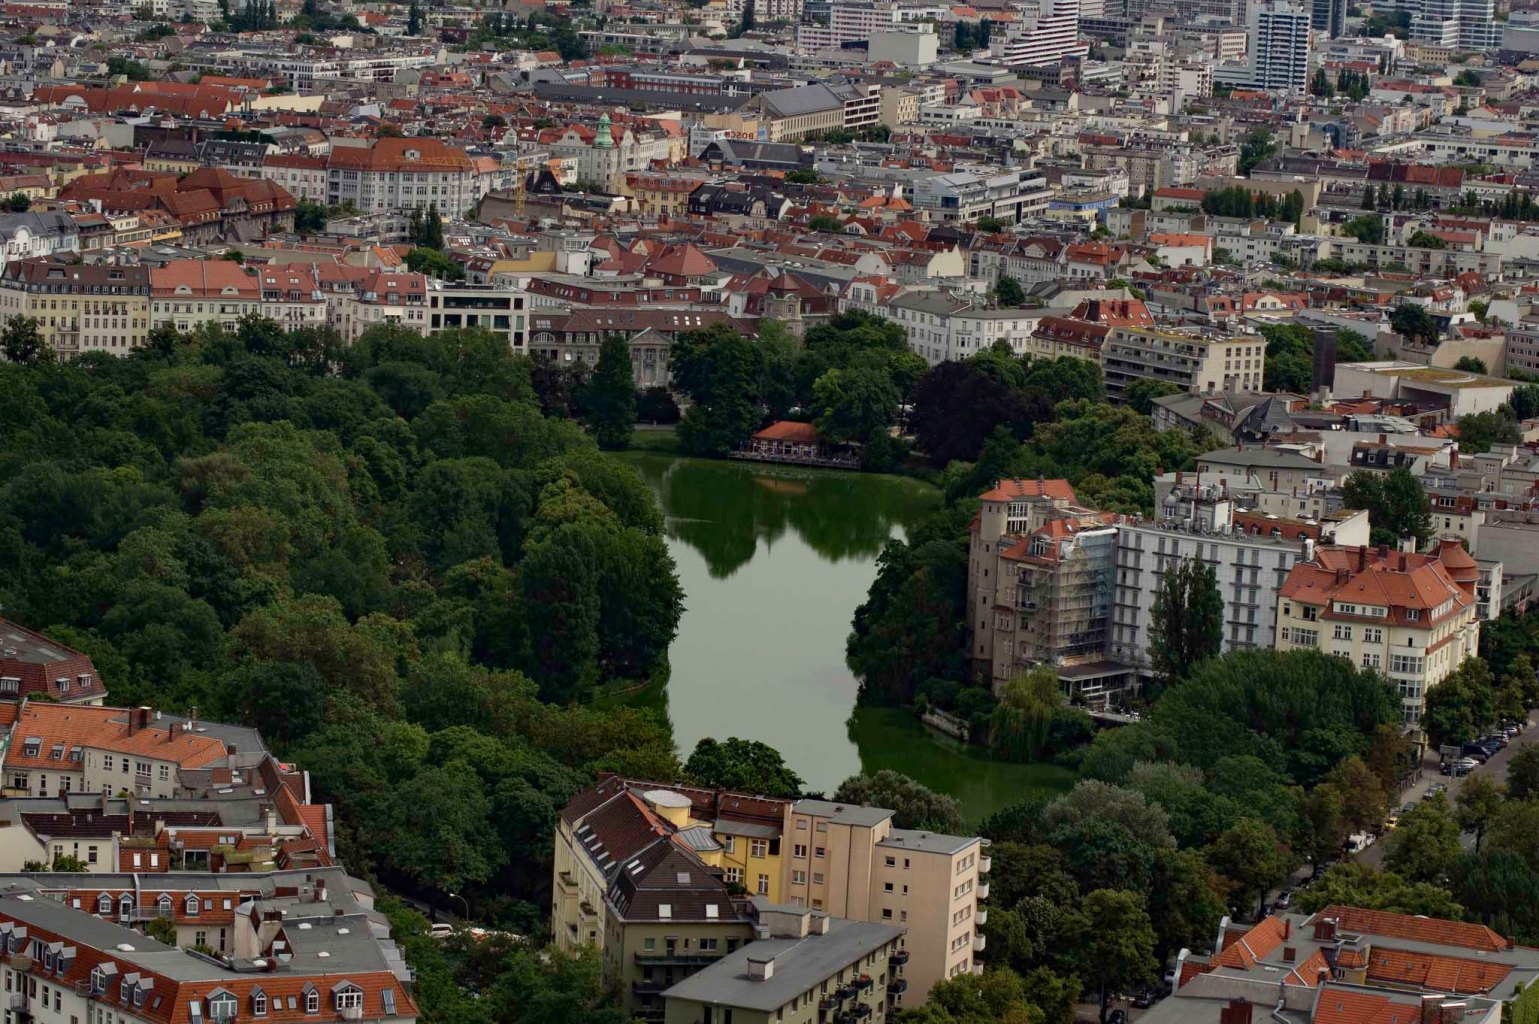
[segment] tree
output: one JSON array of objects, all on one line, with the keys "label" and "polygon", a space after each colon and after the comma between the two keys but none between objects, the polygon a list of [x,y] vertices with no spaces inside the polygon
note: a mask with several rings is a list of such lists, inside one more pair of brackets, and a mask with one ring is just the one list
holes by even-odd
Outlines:
[{"label": "tree", "polygon": [[1224,603],[1216,582],[1216,575],[1212,567],[1199,559],[1185,559],[1168,568],[1163,578],[1153,606],[1150,655],[1154,668],[1166,686],[1172,686],[1186,678],[1196,664],[1217,654],[1222,641]]},{"label": "tree", "polygon": [[1154,958],[1156,935],[1139,893],[1120,890],[1100,889],[1087,894],[1067,931],[1071,937],[1066,949],[1067,956],[1074,964],[1078,975],[1098,992],[1100,1021],[1105,1024],[1110,994],[1150,983],[1155,977],[1158,965]]},{"label": "tree", "polygon": [[328,221],[328,212],[325,206],[312,202],[307,199],[302,198],[296,203],[294,223],[294,230],[301,235],[325,232]]},{"label": "tree", "polygon": [[420,35],[422,26],[422,13],[419,4],[414,0],[409,7],[406,31],[406,35],[414,37]]},{"label": "tree", "polygon": [[1154,399],[1182,393],[1182,389],[1170,382],[1147,378],[1139,378],[1125,390],[1124,396],[1130,408],[1144,415],[1152,415]]},{"label": "tree", "polygon": [[1459,842],[1460,829],[1445,799],[1440,796],[1432,800],[1425,800],[1401,817],[1397,826],[1384,840],[1387,845],[1385,863],[1388,868],[1412,882],[1445,883],[1456,859],[1462,854]]},{"label": "tree", "polygon": [[27,212],[31,206],[31,199],[26,193],[18,191],[11,194],[6,198],[5,204],[8,211],[15,213]]},{"label": "tree", "polygon": [[628,447],[637,418],[637,395],[634,382],[629,343],[622,334],[609,334],[603,342],[597,366],[586,393],[589,426],[600,446],[607,449],[618,450]]},{"label": "tree", "polygon": [[[1385,229],[1383,219],[1374,213],[1365,213],[1345,223],[1342,227],[1343,234],[1353,237],[1366,244],[1383,244],[1385,237]],[[1380,200],[1387,203],[1387,199]]]},{"label": "tree", "polygon": [[1465,912],[1446,888],[1430,883],[1411,883],[1393,871],[1379,871],[1355,861],[1347,860],[1334,865],[1308,887],[1297,894],[1295,909],[1305,913],[1313,913],[1327,906],[1340,905],[1441,919],[1459,920]]},{"label": "tree", "polygon": [[820,233],[842,233],[844,224],[835,216],[820,214],[808,219],[808,229],[813,232]]},{"label": "tree", "polygon": [[1446,248],[1446,242],[1440,237],[1424,230],[1414,231],[1407,241],[1407,244],[1412,247],[1440,250]]},{"label": "tree", "polygon": [[1495,445],[1502,444],[1509,445],[1522,443],[1522,429],[1505,406],[1498,409],[1460,416],[1455,422],[1460,451],[1471,454],[1487,452]]},{"label": "tree", "polygon": [[1350,831],[1366,831],[1377,829],[1385,817],[1389,802],[1388,793],[1377,775],[1356,754],[1344,758],[1328,772],[1323,784],[1332,788],[1340,795],[1342,822]]},{"label": "tree", "polygon": [[856,367],[849,369],[830,369],[818,377],[813,386],[813,399],[811,407],[820,436],[835,442],[868,442],[877,434],[885,431],[896,416],[901,396],[888,373],[876,368]]},{"label": "tree", "polygon": [[674,386],[694,401],[679,425],[679,439],[685,450],[694,454],[719,456],[746,441],[758,422],[755,397],[762,355],[758,349],[736,332],[729,329],[708,329],[681,333],[674,341],[671,354]]},{"label": "tree", "polygon": [[1515,752],[1508,762],[1506,776],[1507,796],[1513,800],[1529,800],[1539,797],[1539,747],[1528,743]]},{"label": "tree", "polygon": [[1397,306],[1391,318],[1391,326],[1395,331],[1414,343],[1431,346],[1436,343],[1441,332],[1436,322],[1424,307],[1416,304],[1404,302]]},{"label": "tree", "polygon": [[437,248],[424,246],[419,246],[408,251],[404,260],[406,265],[412,272],[425,274],[449,281],[463,280],[465,275],[463,266],[450,258]]},{"label": "tree", "polygon": [[998,279],[993,290],[995,298],[999,305],[1003,307],[1019,307],[1025,304],[1025,294],[1019,282],[1011,276],[1001,274]]},{"label": "tree", "polygon": [[1271,887],[1287,876],[1297,865],[1297,860],[1282,839],[1271,826],[1254,818],[1243,818],[1220,835],[1207,852],[1207,859],[1214,869],[1231,882],[1241,898],[1250,897],[1256,899],[1258,918],[1265,913],[1265,900]]},{"label": "tree", "polygon": [[0,330],[0,353],[11,363],[31,364],[44,359],[50,351],[40,335],[38,319],[30,317],[14,315],[7,318]]},{"label": "tree", "polygon": [[1508,403],[1512,409],[1516,418],[1522,421],[1539,416],[1539,384],[1529,383],[1514,388]]},{"label": "tree", "polygon": [[919,829],[959,835],[964,828],[960,803],[953,797],[932,791],[908,776],[889,770],[882,770],[870,775],[863,774],[850,777],[841,784],[831,799],[837,802],[885,808],[894,811],[893,824],[898,828]]},{"label": "tree", "polygon": [[1165,850],[1156,852],[1153,879],[1148,895],[1148,912],[1156,935],[1155,960],[1164,964],[1183,947],[1198,948],[1214,933],[1220,919],[1227,911],[1223,895],[1223,883],[1197,850]]},{"label": "tree", "polygon": [[1067,829],[1089,822],[1109,822],[1123,827],[1134,840],[1155,849],[1173,849],[1175,844],[1169,831],[1167,815],[1162,807],[1149,804],[1142,793],[1096,780],[1082,780],[1070,791],[1049,803],[1043,811],[1043,826],[1052,832]]},{"label": "tree", "polygon": [[784,180],[789,183],[808,184],[817,184],[822,181],[821,177],[815,169],[809,168],[798,168],[785,173]]},{"label": "tree", "polygon": [[[1475,738],[1496,719],[1495,696],[1490,670],[1484,662],[1476,658],[1468,658],[1438,685],[1426,691],[1423,725],[1432,743],[1436,745],[1462,744]],[[1513,786],[1509,780],[1509,789],[1522,788]]]},{"label": "tree", "polygon": [[166,945],[177,945],[177,932],[175,922],[170,918],[156,916],[144,923],[144,931],[147,936]]},{"label": "tree", "polygon": [[955,461],[975,461],[996,426],[1010,434],[1012,424],[1020,424],[1023,431],[1038,415],[1045,419],[1049,414],[1045,401],[1034,407],[1021,391],[983,371],[976,362],[947,360],[937,364],[921,378],[914,392],[913,409],[907,422],[918,447],[937,468]]},{"label": "tree", "polygon": [[1431,538],[1433,532],[1430,502],[1420,481],[1408,469],[1398,468],[1383,476],[1366,471],[1354,471],[1343,484],[1343,500],[1347,508],[1368,510],[1373,531],[1373,543],[1394,545],[1403,537],[1414,537],[1420,547]]},{"label": "tree", "polygon": [[1484,361],[1478,358],[1469,356],[1463,356],[1454,364],[1454,369],[1461,371],[1482,374],[1487,374],[1488,370]]},{"label": "tree", "polygon": [[1360,208],[1366,211],[1374,211],[1377,207],[1375,200],[1375,194],[1372,185],[1367,185],[1365,188]]},{"label": "tree", "polygon": [[765,743],[733,737],[723,742],[707,737],[699,741],[684,767],[685,773],[694,784],[744,793],[777,797],[794,797],[800,795],[804,784],[802,779],[786,765],[778,751]]},{"label": "tree", "polygon": [[1324,67],[1319,67],[1311,80],[1310,89],[1310,94],[1328,99],[1332,97],[1335,91]]},{"label": "tree", "polygon": [[[1500,808],[1505,792],[1504,788],[1495,782],[1486,774],[1474,774],[1465,779],[1456,794],[1454,816],[1460,831],[1475,833],[1475,851],[1479,852],[1487,829]],[[1525,746],[1514,755],[1513,761],[1509,763],[1509,779],[1511,774],[1513,762],[1524,753],[1536,748]],[[1539,760],[1527,770],[1535,778],[1529,781],[1539,781]]]},{"label": "tree", "polygon": [[1275,139],[1270,129],[1258,126],[1246,135],[1240,144],[1239,170],[1242,175],[1248,175],[1252,168],[1271,157],[1276,151]]}]

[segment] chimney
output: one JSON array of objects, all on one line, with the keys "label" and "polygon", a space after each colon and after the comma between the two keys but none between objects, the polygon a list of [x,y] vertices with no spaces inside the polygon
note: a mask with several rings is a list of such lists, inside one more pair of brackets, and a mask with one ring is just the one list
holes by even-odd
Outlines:
[{"label": "chimney", "polygon": [[1282,958],[1284,963],[1293,963],[1296,959],[1296,947],[1288,946],[1283,947]]},{"label": "chimney", "polygon": [[1291,923],[1288,918],[1283,917],[1281,927],[1283,940],[1288,940],[1291,936]]},{"label": "chimney", "polygon": [[766,981],[772,979],[774,975],[774,957],[750,956],[747,961],[747,975],[750,980],[759,981]]},{"label": "chimney", "polygon": [[1331,918],[1325,918],[1314,921],[1314,939],[1318,942],[1334,942],[1336,937],[1336,920]]},{"label": "chimney", "polygon": [[1420,1016],[1420,1024],[1440,1024],[1441,1010],[1441,1005],[1446,997],[1442,994],[1428,994],[1422,996]]},{"label": "chimney", "polygon": [[1253,1004],[1246,999],[1233,999],[1221,1010],[1219,1024],[1251,1024],[1253,1017]]},{"label": "chimney", "polygon": [[1441,1005],[1441,1024],[1462,1024],[1467,1011],[1467,1004],[1461,1000],[1460,1002],[1447,1002]]}]

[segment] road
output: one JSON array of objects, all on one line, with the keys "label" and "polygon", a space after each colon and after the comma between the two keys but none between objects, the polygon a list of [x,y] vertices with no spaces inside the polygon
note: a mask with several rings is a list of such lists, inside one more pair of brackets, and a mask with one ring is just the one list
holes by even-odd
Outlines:
[{"label": "road", "polygon": [[[1511,739],[1508,746],[1500,750],[1484,764],[1477,767],[1465,779],[1477,774],[1490,776],[1497,782],[1505,781],[1506,765],[1521,747],[1539,740],[1539,712],[1530,712],[1527,726],[1523,732]],[[1433,784],[1441,782],[1447,786],[1447,797],[1452,800],[1464,780],[1440,775],[1436,759],[1424,763],[1421,777],[1399,795],[1395,803],[1395,808],[1420,800]],[[1382,844],[1375,842],[1357,855],[1356,860],[1364,865],[1377,867],[1384,855]],[[1470,837],[1467,846],[1474,841]]]}]

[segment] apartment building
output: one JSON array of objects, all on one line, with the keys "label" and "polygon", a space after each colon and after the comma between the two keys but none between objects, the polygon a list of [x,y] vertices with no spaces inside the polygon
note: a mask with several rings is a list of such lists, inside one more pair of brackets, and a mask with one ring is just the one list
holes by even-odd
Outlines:
[{"label": "apartment building", "polygon": [[1042,320],[1044,311],[1019,308],[991,308],[976,300],[933,291],[904,294],[890,302],[882,313],[903,328],[911,350],[924,358],[932,366],[944,361],[964,360],[1003,339],[1017,355],[1030,351],[1030,340]]},{"label": "apartment building", "polygon": [[1458,540],[1444,539],[1432,554],[1392,551],[1386,547],[1319,547],[1291,568],[1281,589],[1274,642],[1280,650],[1319,649],[1386,675],[1402,696],[1406,725],[1419,724],[1428,692],[1477,651],[1479,634],[1476,593],[1480,569]]},{"label": "apartment building", "polygon": [[665,992],[665,1024],[699,1024],[706,1021],[739,1024],[822,1024],[835,1015],[883,1024],[893,1015],[908,984],[902,973],[908,956],[901,946],[902,927],[845,920],[799,906],[775,905],[756,898],[753,907],[758,938]]},{"label": "apartment building", "polygon": [[898,1006],[922,1004],[934,983],[971,971],[981,972],[983,966],[975,957],[985,950],[985,940],[976,928],[986,920],[986,908],[980,903],[988,896],[986,840],[894,828],[890,811],[803,798],[792,805],[785,872],[787,902],[855,920],[895,924],[908,929],[902,941],[911,958],[907,968],[908,994],[897,1001]]},{"label": "apartment building", "polygon": [[257,741],[254,731],[237,727],[201,725],[192,719],[155,717],[149,708],[131,709],[24,701],[9,728],[10,741],[0,755],[0,770],[7,795],[47,796],[74,793],[120,793],[163,798],[180,794],[179,773],[184,769],[202,769],[229,762],[223,735],[234,734],[247,743],[249,754],[256,751],[248,745]]},{"label": "apartment building", "polygon": [[471,208],[483,195],[474,162],[465,152],[429,136],[406,138],[382,138],[365,145],[334,145],[327,158],[325,204],[336,205],[349,202],[364,213],[395,212],[435,206],[446,214],[458,215]]},{"label": "apartment building", "polygon": [[101,704],[106,695],[106,689],[90,657],[50,638],[27,629],[7,619],[0,618],[0,701],[12,702],[29,697],[43,695],[60,704]]},{"label": "apartment building", "polygon": [[1043,174],[1037,170],[1020,169],[995,173],[953,172],[920,178],[913,184],[912,201],[915,208],[929,212],[932,218],[948,224],[966,224],[987,216],[1013,223],[1044,214],[1053,195]]},{"label": "apartment building", "polygon": [[1262,389],[1266,343],[1260,336],[1246,335],[1231,336],[1209,331],[1189,330],[1162,330],[1118,325],[1108,332],[1102,347],[1104,378],[1109,399],[1121,401],[1130,385],[1140,379],[1164,381],[1190,393],[1224,391],[1258,391]]},{"label": "apartment building", "polygon": [[275,320],[286,330],[323,326],[329,319],[325,296],[317,268],[314,264],[296,263],[263,265],[252,269],[260,287],[263,315]]},{"label": "apartment building", "polygon": [[841,46],[846,43],[869,40],[875,33],[905,24],[933,20],[939,23],[951,15],[945,6],[888,2],[869,3],[856,0],[842,0],[830,5],[828,24],[804,23],[797,27],[797,47],[804,51]]},{"label": "apartment building", "polygon": [[1312,12],[1285,0],[1263,0],[1247,5],[1247,53],[1243,64],[1222,64],[1215,73],[1215,80],[1229,84],[1301,94],[1305,91],[1309,74]]},{"label": "apartment building", "polygon": [[112,920],[44,897],[40,888],[17,881],[0,898],[0,979],[7,991],[7,1013],[13,1022],[169,1022],[347,1020],[409,1024],[417,1019],[417,1009],[406,987],[408,973],[393,942],[376,937],[375,929],[387,927],[377,914],[336,912],[328,905],[285,911],[251,901],[233,919],[232,943],[238,954],[227,960],[164,944]]},{"label": "apartment building", "polygon": [[1004,66],[1045,66],[1058,64],[1067,58],[1085,56],[1090,46],[1079,39],[1079,24],[1081,12],[1081,0],[1039,0],[1034,14],[1027,11],[1018,22],[1006,24],[1003,39],[992,48]]},{"label": "apartment building", "polygon": [[208,323],[233,328],[246,314],[262,312],[261,286],[256,277],[234,262],[221,260],[174,260],[150,270],[150,318],[152,326],[167,324],[185,333]]},{"label": "apartment building", "polygon": [[746,796],[724,791],[656,784],[609,777],[575,797],[562,811],[555,841],[552,929],[557,946],[570,950],[589,943],[601,947],[607,968],[626,986],[628,1011],[651,1021],[663,1017],[662,992],[754,937],[753,913],[743,894],[770,904],[790,904],[838,917],[908,928],[901,942],[911,957],[907,973],[908,1004],[921,1003],[935,981],[975,968],[974,954],[984,949],[976,930],[977,901],[987,897],[985,840],[894,829],[889,810]]},{"label": "apartment building", "polygon": [[55,258],[39,258],[8,262],[0,273],[0,317],[25,316],[36,319],[43,342],[65,359],[89,352],[106,352],[121,356],[142,345],[150,327],[150,273],[145,267],[74,264]]},{"label": "apartment building", "polygon": [[1118,526],[1117,564],[1110,657],[1148,672],[1153,611],[1166,571],[1185,560],[1200,558],[1212,567],[1224,603],[1222,650],[1272,646],[1276,635],[1280,591],[1295,563],[1310,558],[1317,544],[1367,544],[1369,525],[1366,511],[1345,509],[1321,520],[1296,519],[1241,509],[1225,483],[1205,473],[1194,479],[1177,473],[1177,478],[1162,495],[1157,487],[1157,514],[1153,520],[1124,523]]}]

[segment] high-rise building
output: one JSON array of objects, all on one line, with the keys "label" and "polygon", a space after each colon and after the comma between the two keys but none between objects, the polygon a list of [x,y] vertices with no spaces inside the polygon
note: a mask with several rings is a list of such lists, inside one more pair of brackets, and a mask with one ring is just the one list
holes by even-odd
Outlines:
[{"label": "high-rise building", "polygon": [[994,51],[1002,63],[1008,66],[1047,66],[1057,64],[1069,57],[1082,57],[1088,55],[1088,44],[1080,40],[1078,31],[1081,12],[1081,0],[1038,0],[1035,14],[1028,8],[1023,10],[1020,22],[1009,26],[1002,41],[995,45]]},{"label": "high-rise building", "polygon": [[1334,39],[1344,35],[1347,0],[1311,0],[1311,24],[1314,29],[1328,38]]},{"label": "high-rise building", "polygon": [[1409,32],[1411,41],[1468,50],[1482,50],[1500,44],[1502,27],[1496,20],[1493,0],[1421,0],[1419,12],[1413,15]]},{"label": "high-rise building", "polygon": [[1262,0],[1249,6],[1247,21],[1248,49],[1243,63],[1222,65],[1215,73],[1217,82],[1253,88],[1301,93],[1307,89],[1311,40],[1311,13],[1285,0]]}]

